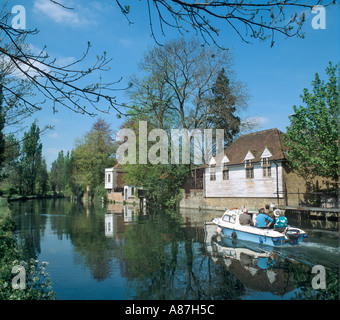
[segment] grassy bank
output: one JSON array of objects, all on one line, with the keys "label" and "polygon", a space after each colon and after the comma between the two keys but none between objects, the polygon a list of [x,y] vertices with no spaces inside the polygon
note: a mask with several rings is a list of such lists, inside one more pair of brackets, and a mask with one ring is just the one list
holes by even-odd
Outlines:
[{"label": "grassy bank", "polygon": [[9,205],[6,199],[0,198],[0,300],[50,300],[55,299],[55,294],[52,290],[51,282],[49,276],[45,271],[46,262],[41,264],[35,259],[26,259],[23,254],[22,248],[18,241],[14,238],[13,232],[15,229],[15,223],[11,215]]}]

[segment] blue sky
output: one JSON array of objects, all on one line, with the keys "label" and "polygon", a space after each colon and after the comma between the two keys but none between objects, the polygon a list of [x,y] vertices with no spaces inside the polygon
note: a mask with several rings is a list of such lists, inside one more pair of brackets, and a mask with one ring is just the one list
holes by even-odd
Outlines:
[{"label": "blue sky", "polygon": [[[310,86],[316,72],[325,79],[325,69],[329,61],[337,63],[339,59],[338,5],[326,10],[326,29],[313,29],[311,22],[315,15],[306,11],[307,20],[304,27],[305,39],[277,37],[274,47],[270,48],[270,41],[262,42],[254,40],[253,44],[247,44],[241,41],[234,31],[226,28],[218,42],[231,49],[237,79],[245,83],[251,95],[248,110],[242,117],[257,117],[261,123],[260,131],[275,127],[283,131],[289,123],[288,117],[293,111],[293,105],[301,104],[300,96],[304,88]],[[80,57],[85,50],[89,40],[92,44],[91,53],[83,66],[90,65],[95,61],[96,55],[105,52],[113,60],[110,64],[111,70],[103,76],[110,81],[116,81],[123,77],[120,87],[124,87],[130,76],[138,72],[138,63],[147,49],[156,44],[151,37],[147,18],[147,7],[138,1],[131,1],[131,18],[135,24],[130,25],[121,13],[113,0],[92,1],[86,0],[79,1],[71,0],[62,2],[74,8],[72,11],[64,9],[53,4],[48,0],[8,0],[8,8],[19,4],[25,6],[27,29],[39,29],[39,35],[26,39],[32,47],[41,49],[46,45],[47,51],[61,61],[70,62]],[[73,149],[75,139],[88,132],[96,119],[61,109],[55,115],[47,102],[42,111],[37,112],[24,125],[28,125],[37,118],[40,128],[51,123],[56,129],[42,137],[44,156],[49,166],[55,159],[60,150],[69,151]],[[117,130],[122,121],[113,115],[100,115]],[[175,38],[179,35],[170,29],[163,38],[159,33],[158,39],[162,42]],[[117,92],[117,99],[121,102],[127,101],[123,92]]]}]

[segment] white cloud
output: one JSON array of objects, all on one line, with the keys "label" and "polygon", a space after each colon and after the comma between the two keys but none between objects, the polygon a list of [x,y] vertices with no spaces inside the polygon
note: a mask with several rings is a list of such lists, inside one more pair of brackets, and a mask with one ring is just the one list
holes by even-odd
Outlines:
[{"label": "white cloud", "polygon": [[49,137],[53,139],[57,139],[61,137],[60,136],[57,132],[54,132],[50,134],[49,133]]},{"label": "white cloud", "polygon": [[259,116],[253,116],[255,117],[250,117],[244,120],[244,122],[253,123],[253,124],[262,125],[269,122],[270,120],[268,118]]},{"label": "white cloud", "polygon": [[[27,59],[27,63],[26,64],[16,61],[17,65],[14,64],[11,59],[7,56],[4,56],[0,58],[0,65],[1,63],[3,69],[8,69],[10,74],[16,77],[23,79],[27,79],[28,76],[32,77],[36,76],[37,77],[42,76],[41,74],[38,70],[45,72],[48,73],[50,72],[50,69],[45,65],[35,60],[31,59]],[[37,70],[35,68],[39,69]]]},{"label": "white cloud", "polygon": [[60,2],[68,7],[75,8],[73,9],[68,9],[58,5],[48,0],[35,0],[34,5],[34,12],[44,15],[53,20],[54,22],[77,26],[82,25],[89,22],[87,18],[84,15],[80,14],[78,10],[71,4],[64,2],[66,1]]}]

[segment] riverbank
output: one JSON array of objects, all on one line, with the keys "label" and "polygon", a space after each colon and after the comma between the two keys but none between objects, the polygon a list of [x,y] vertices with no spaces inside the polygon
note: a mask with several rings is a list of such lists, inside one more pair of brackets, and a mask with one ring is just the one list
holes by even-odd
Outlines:
[{"label": "riverbank", "polygon": [[19,201],[35,200],[46,199],[50,199],[65,198],[65,196],[63,195],[54,194],[46,195],[20,195],[14,194],[16,195],[4,195],[3,198],[5,198],[8,202]]},{"label": "riverbank", "polygon": [[13,219],[8,201],[4,198],[0,198],[0,300],[55,300],[55,293],[52,289],[51,282],[49,275],[45,271],[46,262],[41,264],[35,259],[26,259],[22,246],[14,236],[13,233],[16,229],[16,225]]}]

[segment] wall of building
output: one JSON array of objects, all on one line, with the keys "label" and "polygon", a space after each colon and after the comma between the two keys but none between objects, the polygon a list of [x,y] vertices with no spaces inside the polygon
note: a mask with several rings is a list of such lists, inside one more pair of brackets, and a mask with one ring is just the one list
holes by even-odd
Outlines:
[{"label": "wall of building", "polygon": [[[257,197],[276,198],[277,188],[281,198],[283,197],[282,164],[278,162],[278,170],[276,170],[276,166],[273,162],[271,165],[271,177],[263,177],[263,169],[260,164],[256,163],[254,165],[254,178],[250,179],[246,179],[246,172],[244,165],[232,166],[229,167],[229,180],[223,180],[222,173],[223,170],[221,166],[215,166],[216,176],[216,181],[210,181],[210,168],[206,168],[205,173],[205,182],[204,186],[205,190],[205,196],[208,198],[223,197],[232,198],[253,197],[251,198]],[[278,172],[278,188],[277,185],[277,174]]]},{"label": "wall of building", "polygon": [[[283,165],[283,180],[285,201],[285,205],[290,206],[309,206],[312,204],[310,202],[314,195],[308,193],[314,192],[318,192],[322,193],[324,189],[327,190],[327,182],[324,178],[320,177],[315,177],[312,182],[315,189],[308,189],[307,187],[306,180],[296,174],[295,172],[291,171],[287,165]],[[322,195],[320,193],[320,207],[337,207],[339,202],[337,198],[326,194]],[[331,185],[332,181],[327,181]]]},{"label": "wall of building", "polygon": [[240,197],[231,198],[227,197],[210,197],[204,198],[202,193],[202,197],[192,196],[188,194],[181,200],[180,205],[181,208],[189,208],[205,210],[225,210],[234,207],[241,208],[245,207],[249,209],[257,209],[264,208],[265,204],[269,204],[274,203],[276,206],[278,203],[277,198],[273,198],[269,197],[268,198],[258,197],[254,198]]},{"label": "wall of building", "polygon": [[123,202],[124,198],[123,193],[121,192],[112,192],[112,190],[108,190],[107,193],[107,197],[108,201],[114,202],[112,201],[119,202]]}]

